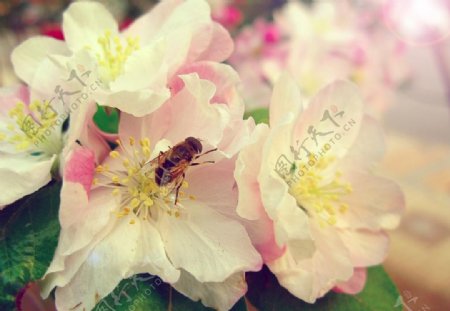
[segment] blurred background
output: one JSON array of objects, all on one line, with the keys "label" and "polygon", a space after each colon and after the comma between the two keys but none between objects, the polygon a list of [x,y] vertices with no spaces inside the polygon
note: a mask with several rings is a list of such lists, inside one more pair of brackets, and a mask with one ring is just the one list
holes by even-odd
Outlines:
[{"label": "blurred background", "polygon": [[[450,5],[448,0],[341,0],[317,1],[249,0],[209,0],[214,18],[229,30],[236,42],[235,51],[229,61],[239,73],[243,81],[241,91],[249,111],[267,107],[272,85],[281,71],[290,70],[305,94],[309,96],[326,83],[336,78],[350,79],[359,85],[367,103],[367,112],[382,122],[386,134],[387,150],[384,161],[379,169],[382,174],[395,180],[404,188],[407,207],[401,226],[391,233],[392,243],[385,267],[399,288],[405,310],[449,310],[450,306],[450,28]],[[71,1],[15,0],[0,0],[0,87],[19,83],[10,65],[10,53],[16,45],[30,36],[38,34],[48,35],[63,40],[63,35],[60,26],[61,13]],[[102,0],[125,28],[136,17],[151,8],[155,1],[143,0],[124,1]]]}]

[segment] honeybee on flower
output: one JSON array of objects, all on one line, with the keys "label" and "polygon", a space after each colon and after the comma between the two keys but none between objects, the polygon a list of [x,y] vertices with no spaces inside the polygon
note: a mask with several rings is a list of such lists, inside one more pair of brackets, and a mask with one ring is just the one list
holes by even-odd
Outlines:
[{"label": "honeybee on flower", "polygon": [[[243,121],[243,105],[234,89],[233,73],[228,66],[216,66],[213,82],[200,78],[195,72],[181,76],[183,87],[166,103],[154,112],[140,119],[122,112],[117,147],[99,163],[95,163],[95,150],[76,145],[68,155],[65,166],[60,211],[61,234],[55,256],[42,281],[43,295],[47,296],[56,286],[55,296],[57,309],[91,309],[114,289],[121,280],[139,273],[150,273],[171,284],[175,289],[194,300],[201,300],[203,304],[221,310],[229,310],[246,291],[244,271],[259,271],[262,262],[236,212],[237,194],[233,174],[237,152],[246,144],[254,124],[251,120]],[[185,161],[182,170],[166,179],[158,177],[167,158],[179,163]],[[186,168],[196,157],[202,154],[203,148],[207,150],[200,159],[206,165],[196,165]],[[176,150],[179,145],[193,150]],[[219,81],[228,83],[214,84]]]}]

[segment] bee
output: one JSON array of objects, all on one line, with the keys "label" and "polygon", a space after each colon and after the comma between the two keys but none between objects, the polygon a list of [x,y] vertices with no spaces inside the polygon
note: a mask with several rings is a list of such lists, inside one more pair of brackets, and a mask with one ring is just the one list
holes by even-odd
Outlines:
[{"label": "bee", "polygon": [[217,148],[202,153],[203,147],[199,139],[192,137],[187,137],[185,140],[177,144],[165,152],[161,152],[158,157],[150,161],[156,166],[155,171],[155,176],[154,176],[156,184],[161,187],[168,187],[172,192],[175,188],[175,204],[177,204],[179,192],[179,190],[185,178],[186,172],[188,167],[208,163],[214,163],[214,161],[207,161],[199,163],[194,161],[200,157],[209,153],[217,150]]}]

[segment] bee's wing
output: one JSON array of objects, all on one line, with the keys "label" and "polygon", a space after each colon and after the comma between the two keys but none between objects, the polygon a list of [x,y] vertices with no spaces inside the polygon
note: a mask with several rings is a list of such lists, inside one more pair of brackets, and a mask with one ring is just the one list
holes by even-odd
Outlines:
[{"label": "bee's wing", "polygon": [[184,179],[184,174],[186,169],[189,164],[188,162],[183,161],[177,166],[173,167],[170,171],[168,170],[165,172],[170,175],[168,177],[170,181],[163,186],[159,187],[162,188],[167,194],[171,193],[174,193],[179,186],[180,186]]},{"label": "bee's wing", "polygon": [[153,159],[143,164],[142,168],[145,169],[145,175],[149,178],[154,178],[154,174],[156,169],[159,165],[159,161],[161,154]]}]

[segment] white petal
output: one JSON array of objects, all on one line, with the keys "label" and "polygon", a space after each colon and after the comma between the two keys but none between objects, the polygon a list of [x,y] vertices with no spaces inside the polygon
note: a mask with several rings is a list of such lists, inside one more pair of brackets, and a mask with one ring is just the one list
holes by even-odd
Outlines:
[{"label": "white petal", "polygon": [[279,78],[275,84],[270,105],[270,124],[273,126],[281,121],[287,113],[292,113],[296,115],[302,111],[304,106],[303,99],[300,92],[300,89],[290,74],[285,71]]},{"label": "white petal", "polygon": [[352,262],[355,267],[366,267],[381,264],[384,260],[386,258],[389,244],[389,238],[386,233],[380,232],[374,232],[367,230],[347,230],[339,230],[340,238],[346,246],[349,253],[352,259]]},{"label": "white petal", "polygon": [[121,113],[119,127],[120,140],[127,141],[129,137],[142,138],[148,138],[153,145],[160,141],[171,125],[172,113],[170,105],[163,105],[152,113],[140,118],[126,113]]},{"label": "white petal", "polygon": [[[135,116],[140,117],[152,112],[161,106],[170,96],[170,91],[167,89],[162,90],[142,89],[141,90],[129,91],[124,90],[112,92],[108,90],[100,90],[94,93],[94,97],[100,105],[105,105],[117,108],[122,111],[127,111]],[[134,103],[131,106],[130,103]]]},{"label": "white petal", "polygon": [[[320,157],[324,152],[325,144],[331,145],[326,154],[335,156],[339,158],[346,154],[353,144],[359,132],[362,122],[362,100],[357,87],[352,83],[345,81],[338,80],[322,89],[313,98],[306,109],[296,121],[293,135],[298,145],[308,149],[312,153]],[[305,150],[300,154],[300,158],[307,159]]]},{"label": "white petal", "polygon": [[195,301],[201,300],[202,304],[206,306],[221,311],[230,310],[235,303],[246,293],[247,289],[244,273],[235,273],[224,281],[219,283],[209,282],[203,283],[198,281],[191,275],[187,272],[183,271],[179,281],[172,285],[175,289]]},{"label": "white petal", "polygon": [[49,159],[42,160],[38,157],[32,156],[8,155],[2,154],[0,157],[0,187],[5,190],[0,193],[0,205],[8,205],[21,198],[36,191],[51,181],[51,176],[50,172],[53,164],[56,158],[56,155]]},{"label": "white petal", "polygon": [[238,271],[254,271],[259,269],[261,265],[261,258],[253,247],[245,230],[238,222],[234,221],[195,201],[195,204],[185,204],[188,210],[188,215],[186,219],[182,217],[178,218],[162,213],[157,225],[164,242],[168,256],[176,268],[181,268],[192,274],[199,282],[221,282]]},{"label": "white petal", "polygon": [[165,251],[163,242],[159,233],[154,226],[147,221],[143,221],[135,224],[140,225],[141,229],[140,234],[141,238],[138,245],[136,256],[136,260],[134,264],[135,273],[147,273],[158,276],[166,282],[171,283],[177,282],[180,276],[180,271],[174,268],[172,264],[169,260]]},{"label": "white petal", "polygon": [[64,13],[62,26],[66,42],[69,48],[74,52],[83,49],[87,46],[95,46],[99,37],[104,35],[107,30],[111,31],[112,35],[116,34],[118,31],[117,23],[109,11],[101,4],[97,2],[88,2],[81,1],[72,3]]},{"label": "white petal", "polygon": [[349,205],[349,209],[346,213],[341,215],[338,220],[337,226],[344,228],[353,228],[377,230],[384,229],[394,229],[399,225],[405,206],[405,201],[403,193],[398,185],[391,180],[380,177],[364,172],[352,170],[343,170],[344,173],[342,178],[351,184],[353,192],[342,199]]},{"label": "white petal", "polygon": [[[32,84],[32,82],[42,77],[37,76],[37,69],[42,66],[44,61],[48,56],[53,54],[68,55],[69,52],[64,42],[50,37],[37,36],[26,40],[14,49],[11,55],[11,60],[17,75],[28,84]],[[57,85],[53,85],[54,88]]]},{"label": "white petal", "polygon": [[168,22],[172,15],[174,11],[182,5],[185,2],[181,0],[168,0],[160,2],[156,5],[147,13],[141,16],[135,21],[126,29],[123,32],[124,36],[138,36],[142,39],[142,43],[146,43],[153,39],[158,33],[161,29],[164,24]]},{"label": "white petal", "polygon": [[62,255],[68,255],[83,248],[93,240],[96,234],[103,230],[107,225],[113,216],[112,212],[118,209],[120,198],[112,195],[111,190],[102,188],[92,190],[88,199],[85,190],[81,184],[70,182],[64,182],[61,192],[60,223],[61,222],[62,229],[59,241]]},{"label": "white petal", "polygon": [[269,130],[267,126],[261,124],[256,126],[251,138],[250,144],[240,152],[237,160],[234,175],[239,191],[239,199],[237,209],[237,213],[242,217],[251,220],[256,220],[265,212],[262,207],[260,188],[257,178],[261,165],[261,154],[265,140],[268,134]]},{"label": "white petal", "polygon": [[258,178],[260,184],[262,199],[265,208],[270,217],[275,212],[285,196],[288,195],[288,186],[286,182],[280,175],[279,163],[286,164],[286,160],[291,162],[293,157],[290,150],[290,146],[292,141],[291,137],[294,116],[291,112],[285,116],[283,121],[277,124],[272,126],[262,151],[261,156],[262,158],[261,163],[262,163]]},{"label": "white petal", "polygon": [[215,155],[211,154],[211,157],[200,158],[199,162],[207,160],[214,159],[215,163],[211,164],[200,165],[196,167],[189,168],[186,174],[186,180],[189,186],[185,191],[186,195],[192,195],[199,201],[214,209],[221,214],[230,216],[232,217],[236,215],[237,193],[235,186],[235,181],[233,175],[235,160],[222,157],[218,151]]},{"label": "white petal", "polygon": [[348,167],[360,167],[366,166],[371,167],[375,163],[381,161],[385,151],[385,144],[382,129],[379,123],[370,117],[364,116],[361,127],[357,137],[347,156],[343,159]]},{"label": "white petal", "polygon": [[[93,248],[109,234],[115,225],[115,219],[109,219],[109,224],[91,238],[91,242],[83,248],[69,255],[64,255],[63,251],[68,247],[60,241],[56,249],[53,259],[44,276],[40,282],[41,294],[45,299],[55,287],[62,287],[67,285],[78,271],[80,267],[86,260]],[[61,229],[60,237],[64,235],[65,228]]]},{"label": "white petal", "polygon": [[207,142],[213,146],[217,146],[223,137],[223,132],[230,120],[230,115],[228,107],[224,105],[211,105],[210,101],[214,94],[215,90],[215,85],[206,80],[199,79],[196,74],[189,74],[182,77],[185,87],[171,99],[170,104],[172,107],[172,126],[164,137],[174,142],[183,141],[186,137],[191,136],[199,138]]},{"label": "white petal", "polygon": [[167,66],[164,61],[166,50],[166,44],[164,40],[159,40],[131,54],[125,63],[123,72],[118,78],[109,84],[112,91],[133,91],[149,87],[155,90],[163,91],[165,89],[167,82]]},{"label": "white petal", "polygon": [[324,295],[338,283],[348,280],[353,274],[353,268],[350,257],[345,246],[340,239],[338,234],[331,228],[320,228],[312,226],[316,243],[317,250],[311,259],[298,260],[292,252],[290,246],[283,256],[268,265],[271,270],[277,277],[281,285],[287,289],[295,296],[307,302],[312,303],[317,299]]},{"label": "white petal", "polygon": [[130,218],[121,218],[117,223],[113,230],[100,242],[94,247],[85,261],[70,282],[65,286],[56,290],[55,301],[58,310],[68,310],[80,304],[80,311],[84,308],[87,310],[93,309],[98,300],[108,295],[118,284],[121,280],[129,277],[134,274],[133,266],[135,262],[141,231],[139,225],[129,223]]}]

